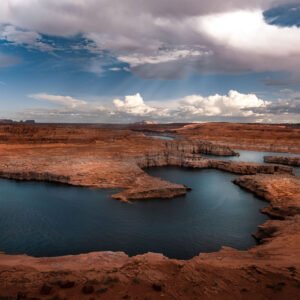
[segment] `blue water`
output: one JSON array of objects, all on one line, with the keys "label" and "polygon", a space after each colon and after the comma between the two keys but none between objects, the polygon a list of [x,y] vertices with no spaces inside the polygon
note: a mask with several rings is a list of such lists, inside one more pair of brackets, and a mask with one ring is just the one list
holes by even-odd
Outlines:
[{"label": "blue water", "polygon": [[167,140],[175,140],[175,136],[161,134],[151,133],[147,133],[149,132],[145,133],[143,134],[145,135],[156,139]]},{"label": "blue water", "polygon": [[[284,153],[272,152],[264,152],[252,151],[238,150],[234,150],[240,154],[240,156],[224,156],[220,156],[204,155],[204,156],[209,158],[225,160],[238,161],[251,162],[260,163],[264,163],[264,156],[299,156],[299,154]],[[300,167],[294,167],[294,174],[298,176],[300,176]]]},{"label": "blue water", "polygon": [[223,245],[245,250],[256,244],[250,233],[255,232],[258,225],[263,223],[267,218],[258,211],[267,204],[230,182],[236,177],[224,172],[213,170],[194,170],[175,168],[157,168],[149,170],[149,173],[178,183],[184,183],[193,189],[188,195],[170,200],[156,200],[138,201],[131,204],[125,204],[110,198],[111,194],[117,191],[90,189],[64,185],[35,182],[21,182],[5,180],[0,180],[0,251],[12,254],[19,254],[24,253],[35,256],[55,256],[108,250],[115,251],[123,251],[131,255],[143,253],[151,251],[161,253],[173,258],[188,259],[202,252],[208,252],[218,250]]}]

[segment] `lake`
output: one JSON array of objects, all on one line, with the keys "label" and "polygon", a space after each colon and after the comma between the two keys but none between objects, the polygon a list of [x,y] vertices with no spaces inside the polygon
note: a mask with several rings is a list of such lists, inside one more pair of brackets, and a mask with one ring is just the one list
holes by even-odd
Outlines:
[{"label": "lake", "polygon": [[169,141],[177,139],[175,135],[171,135],[161,134],[154,132],[143,132],[144,135],[150,137],[157,139],[165,140],[169,140]]},{"label": "lake", "polygon": [[185,184],[193,189],[185,196],[169,200],[156,200],[138,201],[131,204],[122,203],[110,198],[111,194],[117,192],[112,190],[102,190],[39,182],[21,182],[9,180],[0,180],[0,250],[10,254],[19,254],[24,253],[34,256],[57,256],[71,254],[85,253],[93,251],[123,251],[130,255],[134,255],[149,252],[157,252],[173,258],[188,259],[202,252],[209,252],[218,250],[223,246],[229,246],[241,249],[246,249],[256,244],[251,234],[268,218],[258,211],[267,204],[232,183],[235,175],[215,170],[195,170],[179,168],[165,167],[146,170],[152,175],[161,177],[174,182]]}]

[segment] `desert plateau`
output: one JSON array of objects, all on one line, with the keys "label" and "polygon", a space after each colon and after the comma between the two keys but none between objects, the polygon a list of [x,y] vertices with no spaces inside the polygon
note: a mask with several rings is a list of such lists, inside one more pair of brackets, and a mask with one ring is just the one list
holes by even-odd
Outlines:
[{"label": "desert plateau", "polygon": [[[300,178],[293,174],[292,164],[277,159],[278,164],[229,161],[221,158],[238,155],[238,149],[254,149],[300,153],[300,129],[296,126],[282,125],[212,124],[185,124],[137,126],[124,125],[113,128],[103,125],[0,125],[0,177],[22,181],[46,181],[99,189],[116,188],[121,189],[109,201],[121,201],[130,206],[132,201],[159,198],[169,202],[171,198],[189,193],[188,187],[179,183],[173,183],[148,175],[146,171],[148,167],[174,166],[183,168],[223,170],[238,175],[234,183],[268,202],[263,212],[271,218],[258,227],[255,236],[258,245],[244,251],[224,246],[219,252],[201,253],[188,260],[171,259],[159,253],[146,253],[134,256],[121,252],[101,252],[46,258],[31,257],[26,255],[10,255],[4,253],[0,255],[0,299],[159,299],[281,299],[288,297],[296,300],[300,287],[300,206]],[[174,136],[174,140],[165,140],[149,136],[145,133]],[[268,144],[261,140],[263,130],[268,130]]]}]

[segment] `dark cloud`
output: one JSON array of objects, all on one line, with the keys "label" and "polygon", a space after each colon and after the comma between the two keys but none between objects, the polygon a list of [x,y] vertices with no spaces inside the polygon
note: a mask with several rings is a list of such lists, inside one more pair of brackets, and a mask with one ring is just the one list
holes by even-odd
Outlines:
[{"label": "dark cloud", "polygon": [[300,111],[300,93],[299,96],[292,99],[274,101],[267,105],[266,107],[252,108],[251,109],[254,113],[261,114],[282,115],[293,114],[298,115],[298,119],[299,121]]},{"label": "dark cloud", "polygon": [[[299,32],[282,33],[277,30],[274,34],[266,24],[261,24],[261,28],[255,36],[251,35],[243,39],[243,32],[247,33],[259,16],[259,12],[254,15],[255,11],[267,10],[277,5],[293,3],[300,3],[300,0],[231,0],[227,1],[215,0],[206,1],[192,0],[122,0],[49,0],[39,1],[31,0],[23,1],[1,0],[0,23],[7,23],[27,31],[27,42],[36,35],[35,43],[40,34],[44,34],[67,37],[79,34],[93,41],[99,49],[107,50],[117,57],[136,55],[161,58],[161,49],[166,48],[176,52],[179,48],[192,52],[202,48],[212,53],[211,57],[179,57],[175,60],[163,61],[157,64],[145,62],[138,65],[131,65],[133,71],[143,77],[176,78],[183,76],[187,70],[194,70],[200,72],[293,71],[300,69],[300,57],[298,41],[292,41]],[[211,28],[203,27],[201,17],[221,13],[232,13],[237,11],[247,11],[253,13],[246,18],[239,15],[235,22],[234,15],[229,15],[220,26],[232,31],[227,34],[216,32]],[[13,31],[13,38],[24,39],[23,35],[18,35]],[[234,38],[242,43],[230,43]],[[223,18],[216,16],[218,20]],[[250,46],[247,40],[251,40]]]}]

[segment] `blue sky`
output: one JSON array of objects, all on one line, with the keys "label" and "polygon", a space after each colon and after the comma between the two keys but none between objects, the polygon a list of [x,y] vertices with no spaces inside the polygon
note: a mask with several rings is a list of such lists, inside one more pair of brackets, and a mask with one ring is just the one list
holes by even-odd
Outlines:
[{"label": "blue sky", "polygon": [[33,119],[43,122],[132,122],[144,119],[154,120],[159,122],[188,121],[295,122],[299,122],[300,72],[300,5],[298,1],[283,1],[283,5],[274,1],[256,1],[252,6],[245,1],[228,1],[227,5],[222,1],[213,0],[209,5],[190,0],[183,8],[180,1],[155,1],[151,4],[145,1],[126,0],[122,3],[90,0],[84,2],[77,0],[48,1],[30,6],[28,2],[4,0],[4,8],[0,15],[0,118]]}]

